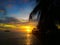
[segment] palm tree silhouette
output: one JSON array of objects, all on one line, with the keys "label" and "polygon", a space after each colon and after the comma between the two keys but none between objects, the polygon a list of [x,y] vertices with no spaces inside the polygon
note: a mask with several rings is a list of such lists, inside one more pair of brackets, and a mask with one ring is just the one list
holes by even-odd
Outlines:
[{"label": "palm tree silhouette", "polygon": [[[43,43],[43,45],[45,45],[46,42],[46,32],[50,31],[50,32],[57,32],[58,30],[55,24],[55,19],[57,21],[56,19],[58,19],[59,16],[57,16],[57,14],[60,14],[57,12],[58,11],[57,8],[54,6],[54,2],[55,0],[38,0],[38,4],[31,13],[29,17],[29,20],[32,20],[33,17],[35,16],[36,13],[39,12],[39,15],[38,16],[40,16],[39,21],[37,26],[37,29],[39,29],[39,32],[38,32],[39,34],[38,34],[39,36],[37,36],[41,38],[41,41],[44,41],[42,42]],[[55,13],[57,13],[55,17]],[[41,37],[40,37],[41,34]],[[56,17],[57,16],[57,18]],[[60,8],[59,8],[60,9]],[[60,18],[59,18],[60,19]],[[37,34],[37,33],[36,33]]]},{"label": "palm tree silhouette", "polygon": [[[38,11],[39,12],[38,17],[41,16],[39,20],[37,28],[40,30],[41,29],[44,29],[42,30],[40,31],[44,31],[44,32],[48,30],[52,31],[56,31],[56,27],[54,23],[54,18],[55,20],[54,14],[51,13],[55,13],[53,11],[53,2],[55,1],[51,0],[38,0],[38,4],[31,13],[29,17],[29,20],[33,20],[32,19],[35,15]],[[40,28],[40,27],[41,27],[42,28]],[[45,31],[45,29],[46,29],[46,30]]]}]

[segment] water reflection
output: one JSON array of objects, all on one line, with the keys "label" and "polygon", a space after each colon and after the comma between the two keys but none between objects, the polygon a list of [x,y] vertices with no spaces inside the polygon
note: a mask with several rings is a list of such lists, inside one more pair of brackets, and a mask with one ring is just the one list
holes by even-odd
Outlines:
[{"label": "water reflection", "polygon": [[31,33],[22,32],[16,33],[15,37],[19,38],[17,39],[19,44],[20,45],[40,45],[40,43],[39,39],[35,38],[37,37],[35,36]]},{"label": "water reflection", "polygon": [[26,36],[25,41],[25,45],[41,45],[39,39],[35,38],[37,37],[35,36],[31,33],[27,33]]},{"label": "water reflection", "polygon": [[0,32],[0,41],[2,44],[0,45],[40,45],[40,43],[38,39],[31,33],[21,32]]},{"label": "water reflection", "polygon": [[26,45],[31,45],[32,44],[31,39],[32,35],[28,33],[26,36],[27,36],[26,43]]}]

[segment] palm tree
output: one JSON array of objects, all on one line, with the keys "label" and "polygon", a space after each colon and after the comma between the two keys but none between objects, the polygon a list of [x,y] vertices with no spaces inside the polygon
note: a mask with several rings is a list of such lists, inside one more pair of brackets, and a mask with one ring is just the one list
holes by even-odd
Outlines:
[{"label": "palm tree", "polygon": [[41,13],[39,12],[43,10],[46,10],[44,9],[46,5],[45,6],[46,0],[37,0],[37,4],[38,3],[36,7],[34,9],[30,14],[29,19],[33,19],[31,18],[34,17],[37,12]]},{"label": "palm tree", "polygon": [[[41,15],[40,19],[39,18],[38,27],[36,28],[41,29],[42,28],[43,29],[42,31],[45,30],[46,31],[46,30],[52,30],[52,31],[55,31],[55,28],[56,28],[55,24],[54,24],[54,18],[53,17],[54,17],[54,14],[52,14],[52,12],[55,13],[53,12],[53,2],[55,2],[53,0],[40,0],[37,6],[34,8],[34,10],[31,12],[31,14],[30,13],[29,20],[32,20],[32,19],[39,10],[39,15],[38,15],[38,18]],[[40,14],[40,13],[42,13]],[[41,11],[41,12],[40,11]],[[52,19],[52,20],[51,20]],[[41,28],[40,27],[41,27]],[[43,28],[42,27],[43,27]],[[43,29],[44,28],[44,29]],[[45,30],[46,29],[46,30]]]},{"label": "palm tree", "polygon": [[[46,42],[46,38],[45,37],[46,37],[46,32],[51,31],[51,32],[56,32],[58,30],[55,24],[55,21],[56,19],[55,19],[55,11],[57,11],[57,10],[55,10],[56,8],[54,9],[53,7],[55,6],[53,4],[55,0],[40,0],[40,1],[38,0],[39,2],[38,5],[34,8],[34,10],[31,12],[29,20],[32,20],[32,19],[39,10],[40,13],[39,13],[39,16],[40,16],[39,21],[37,27],[39,29],[39,33],[41,32],[41,37],[39,36],[41,38],[41,42],[43,40],[43,43],[45,44],[44,42]],[[43,36],[44,36],[44,40],[43,40]],[[41,12],[40,11],[41,11]],[[56,12],[57,13],[57,12]],[[41,14],[40,14],[41,13]],[[41,15],[41,16],[40,15]],[[56,15],[57,16],[57,15]],[[38,34],[39,35],[39,34]]]}]

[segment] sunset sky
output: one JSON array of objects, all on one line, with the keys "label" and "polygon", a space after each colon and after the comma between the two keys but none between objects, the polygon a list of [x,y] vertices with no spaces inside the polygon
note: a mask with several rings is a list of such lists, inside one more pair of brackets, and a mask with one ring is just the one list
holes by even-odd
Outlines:
[{"label": "sunset sky", "polygon": [[[28,19],[29,15],[33,9],[36,5],[36,0],[0,0],[0,8],[5,8],[7,12],[7,14],[6,15],[10,17],[14,17],[20,19],[20,18],[23,19]],[[2,16],[1,13],[0,16]]]}]

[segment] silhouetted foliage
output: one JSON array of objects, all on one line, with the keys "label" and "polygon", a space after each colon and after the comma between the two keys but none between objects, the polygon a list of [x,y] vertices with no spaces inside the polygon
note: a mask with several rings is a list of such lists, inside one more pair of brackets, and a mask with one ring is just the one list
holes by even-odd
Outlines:
[{"label": "silhouetted foliage", "polygon": [[[56,29],[56,26],[55,23],[57,21],[57,19],[60,20],[58,15],[59,15],[59,12],[57,12],[59,10],[56,7],[58,7],[58,6],[55,6],[55,4],[52,4],[57,2],[53,0],[39,0],[37,1],[38,2],[38,4],[31,13],[29,18],[29,20],[32,20],[32,19],[35,15],[37,12],[40,12],[39,14],[39,17],[41,15],[40,20],[39,20],[38,27],[40,29],[40,27],[42,27],[42,24],[44,26],[43,28],[44,28],[43,30],[47,31],[46,30],[50,30],[53,31],[54,30],[54,31],[57,31],[55,30]],[[57,13],[57,14],[54,13]],[[41,11],[41,12],[40,11]],[[40,14],[41,13],[41,14]],[[57,15],[58,14],[58,15]],[[56,16],[55,15],[56,15]],[[46,30],[45,29],[46,29]]]},{"label": "silhouetted foliage", "polygon": [[[46,38],[46,32],[49,32],[47,31],[52,32],[53,32],[52,34],[56,34],[54,32],[59,32],[58,31],[58,28],[57,28],[55,23],[58,22],[60,22],[60,12],[59,14],[60,10],[60,0],[38,0],[37,2],[38,4],[31,13],[29,19],[30,20],[31,19],[32,21],[32,19],[38,11],[40,12],[39,15],[40,17],[39,20],[37,27],[39,30],[38,34],[39,36],[38,37],[42,38],[41,39],[41,43],[42,41],[43,45],[45,45],[46,41],[47,36]],[[53,40],[55,40],[51,38],[51,39],[52,42]],[[50,36],[49,38],[48,40],[50,40]],[[51,36],[51,37],[53,36],[49,35]],[[51,42],[50,43],[53,44]],[[42,16],[40,16],[40,15],[41,15]],[[41,33],[42,34],[40,34],[40,33]],[[53,38],[54,38],[55,37],[53,37]],[[55,44],[56,44],[56,43],[55,42]],[[41,37],[40,36],[41,35]]]}]

